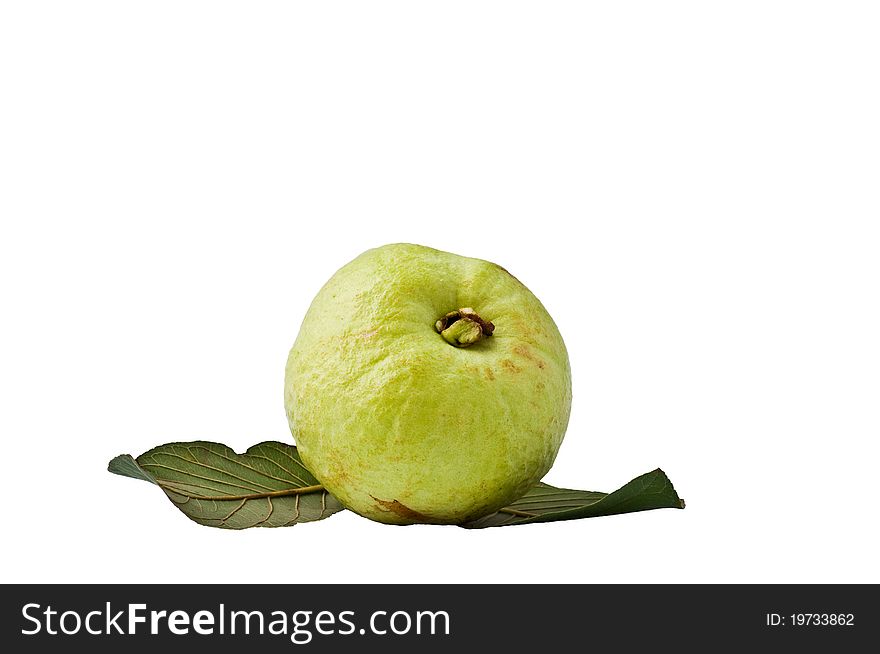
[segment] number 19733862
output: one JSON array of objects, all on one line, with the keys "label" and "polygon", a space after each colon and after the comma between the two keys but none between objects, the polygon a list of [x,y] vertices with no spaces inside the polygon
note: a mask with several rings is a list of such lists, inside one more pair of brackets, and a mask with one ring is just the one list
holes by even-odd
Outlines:
[{"label": "number 19733862", "polygon": [[777,613],[768,613],[766,616],[766,626],[854,626],[854,614],[850,613],[795,613],[786,615],[782,615]]}]

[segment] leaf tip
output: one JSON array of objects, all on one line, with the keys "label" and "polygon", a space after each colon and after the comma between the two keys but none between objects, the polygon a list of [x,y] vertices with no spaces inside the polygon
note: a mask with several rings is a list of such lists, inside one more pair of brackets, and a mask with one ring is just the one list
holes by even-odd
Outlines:
[{"label": "leaf tip", "polygon": [[130,454],[122,454],[111,459],[106,469],[111,473],[123,476],[150,482],[157,485],[156,479],[148,472],[142,468]]},{"label": "leaf tip", "polygon": [[120,454],[110,460],[107,467],[108,472],[116,474],[125,474],[121,471],[126,467],[128,459],[133,459],[130,454]]}]

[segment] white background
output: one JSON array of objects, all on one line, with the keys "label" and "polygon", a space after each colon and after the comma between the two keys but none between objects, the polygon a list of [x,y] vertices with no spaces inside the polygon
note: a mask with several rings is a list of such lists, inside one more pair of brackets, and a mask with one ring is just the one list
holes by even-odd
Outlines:
[{"label": "white background", "polygon": [[[880,447],[880,264],[880,10],[870,2],[609,3],[411,2],[154,2],[4,3],[0,15],[0,379],[3,509],[2,582],[171,582],[879,582],[876,479]],[[336,269],[367,248],[401,240],[500,262],[528,285],[553,315],[570,348],[575,394],[570,427],[549,483],[607,491],[659,465],[669,474],[689,508],[528,527],[467,531],[451,527],[389,527],[348,514],[288,529],[214,530],[188,521],[152,486],[106,473],[108,459],[173,440],[218,439],[241,451],[258,440],[290,440],[281,401],[285,357],[313,295]]]}]

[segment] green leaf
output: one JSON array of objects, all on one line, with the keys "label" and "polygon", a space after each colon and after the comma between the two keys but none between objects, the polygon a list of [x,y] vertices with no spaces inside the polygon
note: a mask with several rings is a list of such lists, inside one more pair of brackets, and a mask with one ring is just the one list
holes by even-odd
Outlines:
[{"label": "green leaf", "polygon": [[264,442],[249,448],[245,454],[238,454],[228,447],[218,443],[197,441],[162,445],[134,458],[129,455],[116,456],[108,465],[109,472],[157,484],[180,510],[197,523],[209,526],[234,529],[289,526],[302,522],[321,520],[343,509],[342,505],[322,487],[317,480],[304,466],[295,447],[277,442]]},{"label": "green leaf", "polygon": [[657,469],[633,480],[611,494],[597,492],[562,489],[540,483],[514,503],[497,512],[463,525],[467,528],[481,528],[589,518],[663,508],[685,508],[684,500],[680,499],[670,481],[662,470]]}]

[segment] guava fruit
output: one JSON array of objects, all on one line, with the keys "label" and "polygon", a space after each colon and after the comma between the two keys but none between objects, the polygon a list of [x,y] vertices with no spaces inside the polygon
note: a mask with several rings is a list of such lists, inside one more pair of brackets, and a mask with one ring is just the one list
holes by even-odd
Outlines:
[{"label": "guava fruit", "polygon": [[484,516],[517,499],[544,476],[554,462],[568,423],[571,401],[570,365],[562,337],[544,306],[519,280],[494,263],[411,244],[391,244],[365,252],[336,272],[313,300],[288,357],[285,380],[285,406],[289,424],[303,461],[316,478],[346,507],[367,518],[391,524],[433,523],[458,524]]}]

